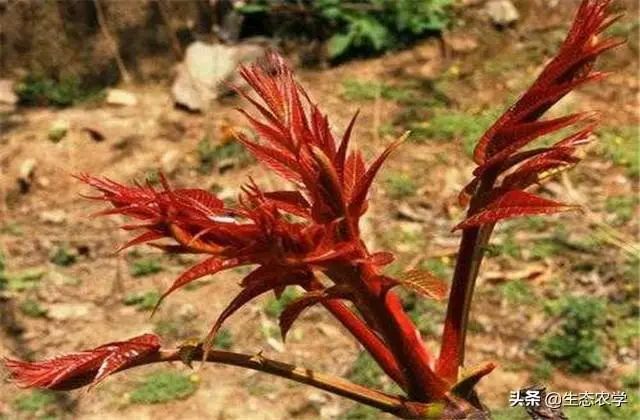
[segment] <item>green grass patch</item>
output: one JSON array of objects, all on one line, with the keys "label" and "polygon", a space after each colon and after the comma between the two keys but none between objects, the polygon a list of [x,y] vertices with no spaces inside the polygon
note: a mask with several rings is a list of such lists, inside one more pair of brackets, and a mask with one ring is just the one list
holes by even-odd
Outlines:
[{"label": "green grass patch", "polygon": [[382,383],[381,379],[384,375],[381,369],[369,354],[365,352],[361,352],[355,361],[347,375],[348,379],[358,384],[373,388],[377,388],[381,387]]},{"label": "green grass patch", "polygon": [[214,347],[219,349],[228,350],[233,346],[233,337],[231,333],[228,329],[221,329],[215,337],[214,342]]},{"label": "green grass patch", "polygon": [[36,318],[44,317],[48,311],[42,307],[38,301],[31,299],[27,299],[20,304],[20,311],[25,315],[29,317]]},{"label": "green grass patch", "polygon": [[150,275],[155,274],[162,271],[163,269],[162,265],[160,264],[159,260],[152,258],[142,258],[144,259],[139,259],[133,262],[130,268],[130,274],[134,277],[141,277]]},{"label": "green grass patch", "polygon": [[487,257],[492,258],[503,256],[507,256],[516,259],[520,259],[521,255],[521,249],[520,245],[516,242],[513,234],[510,230],[500,237],[501,241],[499,243],[491,244],[486,245],[484,249]]},{"label": "green grass patch", "polygon": [[396,199],[404,199],[415,195],[418,188],[416,181],[412,177],[407,174],[398,172],[394,172],[385,179],[386,190],[391,198]]},{"label": "green grass patch", "polygon": [[252,158],[244,146],[237,141],[233,141],[221,144],[211,141],[208,137],[204,137],[198,144],[196,150],[199,162],[198,171],[204,174],[210,173],[215,168],[222,162],[226,160],[232,160],[234,164],[240,167],[246,166],[252,162]]},{"label": "green grass patch", "polygon": [[495,119],[498,114],[496,110],[486,111],[476,115],[462,112],[442,109],[436,111],[434,115],[425,122],[414,123],[409,129],[413,132],[412,137],[418,141],[432,140],[439,141],[448,141],[455,140],[459,141],[463,149],[467,155],[471,156],[477,142],[481,136]]},{"label": "green grass patch", "polygon": [[601,370],[606,365],[603,353],[603,344],[602,329],[605,321],[604,317],[606,306],[605,302],[600,299],[589,297],[581,297],[571,296],[566,298],[548,302],[545,309],[552,316],[560,318],[560,324],[558,329],[542,338],[539,343],[542,354],[550,361],[567,367],[571,373],[584,373]]},{"label": "green grass patch", "polygon": [[444,280],[450,277],[452,273],[451,260],[447,257],[443,257],[441,258],[434,258],[428,259],[420,263],[420,268],[425,269],[431,272],[435,275]]},{"label": "green grass patch", "polygon": [[45,273],[45,270],[41,268],[30,268],[18,272],[6,273],[4,275],[6,279],[7,289],[14,291],[22,291],[34,289],[38,286]]},{"label": "green grass patch", "polygon": [[395,86],[389,85],[375,81],[361,81],[350,79],[342,81],[342,89],[341,96],[348,101],[372,101],[379,97],[383,99],[395,101],[402,103],[409,103],[416,100],[417,95],[413,87],[401,86]]},{"label": "green grass patch", "polygon": [[339,418],[342,420],[376,420],[380,418],[380,411],[372,407],[360,404],[358,404],[349,410],[342,416]]},{"label": "green grass patch", "polygon": [[130,306],[135,306],[137,310],[141,311],[152,310],[156,305],[160,299],[160,292],[153,290],[149,291],[128,294],[123,300],[123,304]]},{"label": "green grass patch", "polygon": [[56,248],[50,257],[50,261],[54,264],[63,267],[71,266],[78,260],[75,254],[71,252],[66,246],[61,246]]},{"label": "green grass patch", "polygon": [[534,303],[536,300],[535,294],[529,284],[522,280],[516,279],[507,282],[499,287],[499,289],[501,294],[507,302],[513,305],[526,305]]},{"label": "green grass patch", "polygon": [[267,300],[263,308],[264,312],[270,317],[277,318],[284,309],[288,305],[300,296],[300,294],[295,288],[287,287],[278,300],[275,296]]},{"label": "green grass patch", "polygon": [[497,409],[491,411],[491,416],[492,420],[530,420],[531,418],[526,412],[523,407],[510,407]]},{"label": "green grass patch", "polygon": [[629,176],[636,178],[640,177],[640,157],[638,143],[640,139],[638,126],[622,126],[620,127],[610,127],[600,131],[599,150],[603,157],[612,161],[616,165],[624,167]]},{"label": "green grass patch", "polygon": [[552,378],[554,370],[553,364],[547,360],[541,360],[534,366],[531,372],[531,381],[536,383],[539,382],[544,382],[548,381]]},{"label": "green grass patch", "polygon": [[56,400],[55,396],[52,391],[32,390],[34,391],[22,393],[14,400],[13,405],[16,411],[22,412],[35,413],[47,410]]},{"label": "green grass patch", "polygon": [[96,101],[104,98],[104,91],[94,88],[88,88],[82,84],[78,78],[72,77],[68,77],[57,80],[52,78],[36,75],[28,75],[16,86],[15,91],[19,98],[20,104],[30,106],[38,106],[51,105],[59,107],[66,107],[89,101]]},{"label": "green grass patch", "polygon": [[634,317],[620,319],[616,320],[612,333],[612,335],[616,343],[620,347],[627,347],[632,346],[634,342],[640,338],[640,319],[636,316],[632,316]]},{"label": "green grass patch", "polygon": [[615,215],[615,225],[621,225],[630,221],[633,217],[636,208],[638,204],[638,197],[630,195],[628,196],[616,196],[607,198],[605,204],[605,210],[609,213]]},{"label": "green grass patch", "polygon": [[153,404],[164,403],[176,400],[185,399],[195,393],[197,389],[197,384],[184,374],[172,371],[158,371],[147,376],[144,380],[137,384],[135,388],[130,394],[130,401],[139,404]]},{"label": "green grass patch", "polygon": [[438,333],[443,322],[446,309],[446,304],[419,296],[414,293],[408,293],[402,297],[403,307],[420,332],[426,335],[432,335]]}]

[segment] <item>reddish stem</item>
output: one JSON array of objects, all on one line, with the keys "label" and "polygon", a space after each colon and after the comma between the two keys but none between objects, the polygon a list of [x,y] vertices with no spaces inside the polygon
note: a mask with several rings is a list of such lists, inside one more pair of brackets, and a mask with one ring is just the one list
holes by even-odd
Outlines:
[{"label": "reddish stem", "polygon": [[407,380],[409,397],[414,400],[426,402],[443,398],[448,386],[439,378],[435,374],[430,365],[431,357],[424,345],[416,328],[403,309],[400,301],[396,295],[391,292],[384,290],[373,268],[366,264],[357,267],[345,266],[338,270],[332,270],[326,274],[337,283],[349,283],[357,291],[354,302],[356,306],[367,322],[376,328],[393,354],[395,359],[400,366]]},{"label": "reddish stem", "polygon": [[[464,228],[457,256],[456,263],[447,309],[439,356],[436,367],[437,374],[453,383],[457,381],[459,369],[464,363],[464,351],[469,315],[475,283],[484,254],[485,247],[488,242],[493,229],[493,224],[480,227]],[[478,208],[482,208],[487,200],[487,192],[492,189],[497,177],[496,171],[487,171],[471,200],[467,216],[474,214]]]},{"label": "reddish stem", "polygon": [[394,356],[386,345],[363,321],[344,304],[335,300],[326,300],[321,303],[362,345],[366,349],[387,375],[389,375],[401,388],[406,391],[408,386],[406,377],[400,368]]}]

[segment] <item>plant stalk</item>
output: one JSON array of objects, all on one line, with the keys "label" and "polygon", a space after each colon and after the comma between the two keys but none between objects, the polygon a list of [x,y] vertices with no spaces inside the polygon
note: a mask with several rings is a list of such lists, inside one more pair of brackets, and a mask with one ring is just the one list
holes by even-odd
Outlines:
[{"label": "plant stalk", "polygon": [[[258,371],[285,378],[314,387],[378,409],[402,418],[412,419],[423,418],[440,418],[443,408],[442,403],[428,405],[416,402],[408,401],[401,397],[388,394],[353,383],[338,377],[315,372],[311,370],[265,358],[261,354],[250,355],[226,351],[213,350],[208,353],[206,361],[245,368]],[[180,361],[185,361],[180,349],[169,349],[159,351],[125,366],[121,370],[125,370],[133,367],[156,363]],[[189,355],[190,360],[202,360],[202,348],[198,345]]]},{"label": "plant stalk", "polygon": [[[464,229],[457,256],[453,279],[448,302],[444,328],[441,343],[440,354],[436,367],[436,372],[450,382],[455,383],[458,379],[459,368],[464,365],[464,352],[469,316],[476,280],[484,255],[484,251],[492,233],[494,224]],[[488,170],[471,200],[467,216],[474,214],[478,209],[483,207],[496,180],[498,174]]]}]

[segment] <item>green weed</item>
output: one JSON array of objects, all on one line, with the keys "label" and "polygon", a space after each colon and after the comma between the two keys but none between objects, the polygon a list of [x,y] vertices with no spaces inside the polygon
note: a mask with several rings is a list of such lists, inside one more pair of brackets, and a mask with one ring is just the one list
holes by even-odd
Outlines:
[{"label": "green weed", "polygon": [[348,101],[372,101],[379,97],[383,99],[395,101],[402,103],[409,103],[416,100],[417,94],[411,87],[406,87],[394,86],[375,81],[361,81],[350,79],[342,81],[342,91],[341,96]]},{"label": "green weed", "polygon": [[224,160],[232,159],[234,163],[241,167],[248,165],[251,161],[251,157],[245,148],[238,141],[233,141],[222,144],[218,144],[211,141],[208,137],[204,137],[197,145],[197,153],[199,161],[198,172],[205,174],[209,173]]},{"label": "green weed", "polygon": [[51,105],[59,107],[65,107],[92,100],[97,100],[103,96],[103,92],[98,89],[84,87],[79,79],[74,77],[68,77],[57,80],[51,78],[35,75],[28,75],[17,85],[15,89],[21,104],[29,106],[34,106]]},{"label": "green weed", "polygon": [[34,390],[28,393],[22,394],[14,400],[13,406],[17,411],[34,413],[43,411],[50,407],[55,401],[55,396],[52,391]]},{"label": "green weed", "polygon": [[149,375],[141,382],[136,387],[130,394],[130,401],[134,403],[143,404],[151,404],[164,403],[175,400],[184,399],[196,392],[198,386],[189,377],[183,374],[172,371],[159,371]]},{"label": "green weed", "polygon": [[418,188],[415,179],[404,173],[392,173],[386,178],[385,182],[389,196],[394,199],[403,199],[415,195]]},{"label": "green weed", "polygon": [[602,347],[602,336],[601,331],[604,324],[605,303],[598,298],[570,296],[559,300],[549,302],[545,309],[550,315],[558,317],[561,321],[558,331],[549,334],[542,339],[539,344],[543,355],[550,361],[566,364],[571,373],[582,373],[600,370],[605,366],[605,362]]},{"label": "green weed", "polygon": [[358,384],[373,388],[380,387],[382,382],[381,379],[384,374],[374,360],[365,352],[361,352],[351,368],[351,369],[348,375],[348,379]]},{"label": "green weed", "polygon": [[225,350],[229,350],[233,345],[233,337],[230,331],[226,329],[221,329],[215,337],[214,342],[214,347]]},{"label": "green weed", "polygon": [[273,318],[277,318],[287,305],[293,301],[301,295],[296,289],[289,287],[282,294],[279,299],[273,297],[268,300],[263,307],[264,311],[268,316]]},{"label": "green weed", "polygon": [[534,366],[531,375],[531,382],[545,382],[551,379],[553,375],[554,368],[553,364],[546,360],[541,360]]},{"label": "green weed", "polygon": [[40,281],[45,274],[45,270],[38,268],[31,268],[13,273],[5,273],[7,288],[13,291],[23,291],[32,289],[37,287]]},{"label": "green weed", "polygon": [[31,299],[27,299],[20,304],[20,308],[21,312],[25,315],[33,318],[37,318],[45,316],[47,312],[47,310],[41,306],[39,302],[35,300]]},{"label": "green weed", "polygon": [[640,138],[638,126],[623,126],[619,127],[611,127],[600,131],[600,140],[598,143],[600,147],[600,152],[606,159],[610,160],[615,164],[625,168],[629,176],[636,178],[640,177],[640,158],[638,146],[638,142]]},{"label": "green weed", "polygon": [[605,205],[606,211],[615,215],[615,225],[621,225],[627,223],[633,218],[634,212],[638,204],[638,197],[629,195],[631,196],[616,196],[607,198]]},{"label": "green weed", "polygon": [[346,412],[340,419],[343,420],[377,420],[380,416],[380,412],[375,408],[360,404],[358,404]]},{"label": "green weed", "polygon": [[528,415],[523,407],[510,407],[497,409],[491,411],[491,416],[492,420],[529,420],[531,417]]},{"label": "green weed", "polygon": [[140,277],[149,275],[157,273],[162,271],[163,267],[157,259],[149,258],[139,259],[133,262],[130,268],[130,274],[134,277]]},{"label": "green weed", "polygon": [[429,259],[421,263],[420,267],[429,271],[440,278],[445,279],[449,277],[452,271],[452,269],[449,258],[435,258]]},{"label": "green weed", "polygon": [[21,236],[25,233],[21,225],[15,222],[7,222],[1,226],[0,229],[0,233],[15,236]]},{"label": "green weed", "polygon": [[153,290],[144,292],[128,294],[123,300],[123,304],[133,306],[135,306],[137,310],[141,311],[152,310],[156,305],[160,299],[160,292]]},{"label": "green weed", "polygon": [[500,238],[502,240],[498,243],[492,244],[488,244],[485,248],[485,252],[488,257],[493,257],[508,256],[515,259],[519,259],[521,256],[521,248],[516,242],[513,234],[509,231]]},{"label": "green weed", "polygon": [[525,281],[517,279],[509,281],[499,287],[500,292],[507,302],[513,305],[521,305],[534,303],[536,299],[534,291],[531,288]]},{"label": "green weed", "polygon": [[403,296],[403,307],[421,333],[428,335],[437,334],[444,317],[446,306],[441,303],[429,299],[425,299],[413,293]]},{"label": "green weed", "polygon": [[416,124],[410,127],[413,133],[413,138],[431,139],[439,141],[459,140],[466,154],[471,156],[476,143],[489,126],[494,120],[497,114],[495,110],[485,112],[475,115],[448,110],[441,109],[436,111],[434,115],[425,122]]},{"label": "green weed", "polygon": [[69,249],[63,246],[61,246],[56,248],[54,252],[51,254],[50,261],[56,265],[66,267],[74,264],[77,260],[76,255],[72,253]]},{"label": "green weed", "polygon": [[636,316],[629,318],[625,318],[616,320],[612,333],[612,335],[616,343],[620,347],[627,347],[631,345],[640,338],[640,319]]}]

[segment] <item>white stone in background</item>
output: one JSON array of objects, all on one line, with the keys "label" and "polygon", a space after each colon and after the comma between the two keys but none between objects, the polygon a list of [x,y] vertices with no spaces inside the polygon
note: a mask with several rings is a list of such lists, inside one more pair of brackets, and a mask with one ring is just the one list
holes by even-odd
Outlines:
[{"label": "white stone in background", "polygon": [[184,107],[191,111],[202,111],[208,109],[212,101],[229,90],[225,83],[233,78],[238,65],[243,62],[252,61],[262,55],[264,51],[262,47],[255,45],[240,45],[230,46],[219,44],[212,45],[197,40],[186,49],[184,61],[178,66],[177,75],[171,90],[175,103]]},{"label": "white stone in background", "polygon": [[39,217],[42,222],[55,225],[64,224],[67,219],[67,215],[65,211],[60,209],[50,210],[44,211],[39,214]]},{"label": "white stone in background", "polygon": [[11,106],[16,105],[19,99],[17,95],[14,90],[14,81],[7,79],[0,79],[0,104],[9,105]]},{"label": "white stone in background", "polygon": [[48,309],[47,316],[52,319],[61,321],[87,318],[96,308],[91,304],[83,304],[62,303],[58,304],[50,305]]},{"label": "white stone in background", "polygon": [[175,149],[170,149],[163,154],[160,160],[160,165],[162,169],[163,173],[169,175],[175,172],[178,167],[181,160],[181,155],[179,151]]},{"label": "white stone in background", "polygon": [[21,164],[19,168],[19,179],[26,182],[30,182],[33,176],[36,166],[37,162],[34,158],[29,158],[24,160]]},{"label": "white stone in background", "polygon": [[494,24],[498,26],[508,26],[518,21],[520,16],[518,10],[510,0],[492,0],[487,3],[486,8],[487,13]]},{"label": "white stone in background", "polygon": [[121,89],[111,89],[107,91],[106,103],[110,105],[121,106],[134,106],[138,104],[137,97],[132,93],[128,91]]},{"label": "white stone in background", "polygon": [[51,125],[49,129],[48,135],[48,139],[53,143],[57,143],[63,139],[67,134],[69,130],[70,126],[69,122],[65,120],[55,120]]}]

